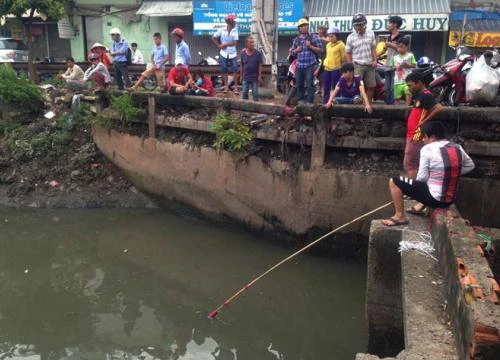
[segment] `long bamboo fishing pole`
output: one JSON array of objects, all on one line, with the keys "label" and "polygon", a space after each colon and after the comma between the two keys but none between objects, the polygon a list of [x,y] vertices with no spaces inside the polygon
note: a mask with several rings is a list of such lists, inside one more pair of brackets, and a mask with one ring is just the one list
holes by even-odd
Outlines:
[{"label": "long bamboo fishing pole", "polygon": [[250,282],[230,297],[223,303],[214,310],[208,314],[208,319],[214,319],[218,315],[219,311],[229,304],[258,281],[285,263],[321,241],[336,232],[339,231],[356,222],[385,208],[392,204],[392,201],[391,201],[356,218],[348,222],[343,225],[338,227],[305,246],[299,250],[276,264],[260,275],[255,278]]}]

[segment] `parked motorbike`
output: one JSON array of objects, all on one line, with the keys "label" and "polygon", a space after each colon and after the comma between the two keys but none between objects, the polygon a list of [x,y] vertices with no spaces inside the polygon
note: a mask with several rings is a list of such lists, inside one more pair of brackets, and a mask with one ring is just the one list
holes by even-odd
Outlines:
[{"label": "parked motorbike", "polygon": [[[214,57],[209,56],[205,57],[201,51],[198,51],[198,55],[202,58],[198,65],[200,65],[204,66],[208,65],[212,66],[219,65],[219,57],[218,55]],[[224,85],[222,75],[212,75],[211,79],[213,86],[216,91],[222,91],[224,87]],[[229,89],[233,91],[235,84],[231,75],[228,78],[229,85]]]},{"label": "parked motorbike", "polygon": [[388,66],[384,64],[384,58],[379,56],[376,69],[376,85],[374,89],[373,99],[378,100],[385,101],[386,97],[385,87],[386,75],[387,71],[389,70]]},{"label": "parked motorbike", "polygon": [[444,103],[453,106],[457,106],[462,103],[466,103],[465,90],[465,80],[467,72],[470,70],[475,59],[475,55],[471,54],[468,49],[462,46],[456,47],[456,58],[441,66],[442,74],[429,83],[429,88],[436,96],[438,102]]}]

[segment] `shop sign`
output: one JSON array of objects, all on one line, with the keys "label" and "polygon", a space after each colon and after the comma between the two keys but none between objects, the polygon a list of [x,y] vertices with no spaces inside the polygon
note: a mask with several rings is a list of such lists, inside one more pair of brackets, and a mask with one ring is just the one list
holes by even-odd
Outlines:
[{"label": "shop sign", "polygon": [[[463,38],[462,45],[469,47],[486,47],[491,48],[496,47],[500,47],[500,33],[469,32],[465,32]],[[460,39],[462,32],[460,31],[450,31],[449,36],[449,46],[457,46],[461,44]]]},{"label": "shop sign", "polygon": [[[194,35],[211,35],[218,29],[226,26],[224,18],[229,14],[235,14],[237,17],[238,29],[240,34],[248,34],[251,32],[252,12],[252,0],[246,0],[230,1],[222,0],[193,0],[193,19]],[[298,21],[303,15],[303,1],[299,0],[279,0],[279,33],[296,32],[296,25]]]},{"label": "shop sign", "polygon": [[[404,21],[400,31],[410,32],[425,31],[448,31],[449,20],[448,19],[448,14],[409,14],[405,15],[400,15]],[[324,26],[328,27],[333,26],[339,28],[341,33],[352,32],[352,16],[327,16],[325,17],[310,17],[309,19],[311,32],[316,32],[320,26]],[[369,29],[375,32],[387,31],[388,19],[389,15],[376,15],[372,16],[367,16],[367,25]]]}]

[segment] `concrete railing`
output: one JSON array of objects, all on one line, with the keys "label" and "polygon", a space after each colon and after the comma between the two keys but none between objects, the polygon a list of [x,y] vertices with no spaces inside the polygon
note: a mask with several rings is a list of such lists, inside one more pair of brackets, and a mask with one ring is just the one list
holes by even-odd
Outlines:
[{"label": "concrete railing", "polygon": [[[254,102],[232,99],[188,96],[175,96],[157,93],[139,92],[133,94],[134,102],[147,104],[149,133],[149,137],[156,137],[156,127],[176,128],[191,131],[211,132],[212,121],[183,118],[174,118],[162,115],[157,111],[162,107],[179,107],[213,109],[219,109],[226,112],[239,111],[285,117],[295,115],[310,117],[310,123],[313,130],[305,134],[289,133],[277,128],[256,128],[252,130],[254,138],[263,140],[311,146],[311,166],[320,166],[324,164],[327,147],[337,148],[400,151],[404,149],[406,121],[410,108],[405,106],[374,105],[372,114],[365,113],[362,106],[346,105],[337,105],[330,109],[325,109],[320,105],[301,105],[294,108],[276,104],[260,102]],[[477,132],[481,128],[487,129],[500,123],[500,108],[447,107],[436,119],[444,121],[454,134],[463,131]],[[330,124],[333,118],[357,119],[360,123],[379,120],[382,136],[330,136]],[[500,143],[496,141],[482,141],[473,140],[465,142],[465,148],[470,154],[491,157],[500,157]],[[105,106],[103,102],[106,97],[102,95],[98,97],[98,108]],[[113,97],[123,93],[118,91],[112,91]]]}]

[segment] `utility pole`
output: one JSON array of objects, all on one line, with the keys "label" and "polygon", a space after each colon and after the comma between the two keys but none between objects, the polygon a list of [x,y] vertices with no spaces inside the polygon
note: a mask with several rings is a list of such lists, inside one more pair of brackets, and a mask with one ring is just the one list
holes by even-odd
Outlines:
[{"label": "utility pole", "polygon": [[271,89],[276,90],[276,80],[277,70],[276,65],[278,53],[278,36],[279,0],[252,0],[252,20],[251,35],[255,38],[257,48],[264,54],[264,63],[272,66]]}]

